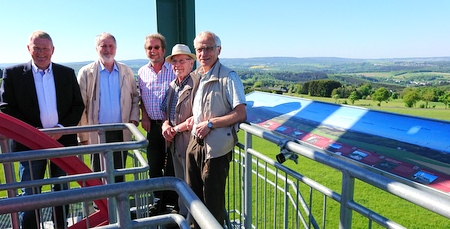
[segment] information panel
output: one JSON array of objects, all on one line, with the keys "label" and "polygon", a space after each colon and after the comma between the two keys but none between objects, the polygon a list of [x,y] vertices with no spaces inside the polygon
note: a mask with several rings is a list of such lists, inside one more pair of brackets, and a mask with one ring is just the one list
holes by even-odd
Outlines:
[{"label": "information panel", "polygon": [[450,122],[409,116],[370,110],[364,108],[320,102],[299,98],[261,92],[247,93],[247,121],[253,124],[290,137],[322,149],[402,177],[450,193]]}]

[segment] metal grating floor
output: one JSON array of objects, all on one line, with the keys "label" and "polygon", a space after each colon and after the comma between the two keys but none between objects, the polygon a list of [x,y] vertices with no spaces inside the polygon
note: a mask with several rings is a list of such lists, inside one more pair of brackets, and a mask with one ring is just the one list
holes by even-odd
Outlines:
[{"label": "metal grating floor", "polygon": [[[72,214],[69,214],[69,218],[67,220],[68,226],[69,226],[77,222],[82,219],[83,214],[81,206],[81,204],[74,204],[76,205],[71,205],[70,209]],[[50,208],[45,208],[41,209],[41,213],[43,225],[44,225],[43,229],[53,229],[52,214],[52,208],[48,207]],[[4,214],[0,215],[0,228],[3,229],[10,229],[12,228],[11,221],[11,214]]]}]

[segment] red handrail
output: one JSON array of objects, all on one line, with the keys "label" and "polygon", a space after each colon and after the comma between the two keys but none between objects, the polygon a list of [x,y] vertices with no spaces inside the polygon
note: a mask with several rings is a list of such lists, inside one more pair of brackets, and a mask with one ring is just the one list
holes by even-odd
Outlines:
[{"label": "red handrail", "polygon": [[[6,114],[0,112],[0,134],[10,139],[12,139],[28,147],[33,150],[64,147],[63,145],[37,129],[24,122]],[[89,220],[90,227],[99,226],[108,224],[108,212],[106,199],[96,200],[94,202],[99,210],[91,214],[86,218],[71,226],[72,229],[79,229],[86,228],[86,224],[85,221]],[[56,158],[49,159],[63,170],[69,175],[88,173],[92,173],[92,171],[85,163],[75,156],[68,156],[70,157]],[[84,182],[78,181],[79,185],[93,186],[102,185],[101,181],[97,179],[89,180]]]}]

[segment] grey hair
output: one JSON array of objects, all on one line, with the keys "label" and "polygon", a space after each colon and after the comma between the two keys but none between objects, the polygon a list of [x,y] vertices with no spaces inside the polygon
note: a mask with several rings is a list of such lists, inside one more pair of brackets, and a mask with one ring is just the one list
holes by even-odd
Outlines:
[{"label": "grey hair", "polygon": [[40,30],[32,32],[29,38],[29,42],[30,42],[35,38],[37,38],[48,39],[52,44],[53,45],[52,39],[48,33]]},{"label": "grey hair", "polygon": [[216,47],[217,46],[221,46],[221,41],[219,37],[214,33],[209,31],[203,31],[199,33],[194,40],[194,48],[195,46],[196,41],[200,36],[207,35],[211,35],[214,39]]},{"label": "grey hair", "polygon": [[100,42],[100,40],[102,37],[111,38],[113,39],[115,45],[117,45],[115,37],[112,34],[105,32],[102,33],[96,36],[95,41],[96,46],[98,46]]}]

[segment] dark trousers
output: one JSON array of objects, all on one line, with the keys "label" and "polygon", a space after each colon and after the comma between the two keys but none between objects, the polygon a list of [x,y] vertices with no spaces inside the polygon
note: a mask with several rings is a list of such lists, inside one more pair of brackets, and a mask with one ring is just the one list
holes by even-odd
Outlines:
[{"label": "dark trousers", "polygon": [[[172,156],[167,147],[165,140],[162,135],[162,120],[151,120],[151,125],[150,132],[147,133],[147,139],[149,143],[147,147],[147,157],[149,165],[149,174],[150,178],[160,177],[165,176],[175,176],[173,166]],[[159,198],[162,202],[162,204],[170,204],[176,206],[178,197],[175,191],[156,191],[154,193],[154,197]]]},{"label": "dark trousers", "polygon": [[[113,151],[114,168],[117,169],[125,168],[126,166],[126,160],[128,152],[126,151],[115,151],[114,153]],[[123,133],[122,129],[117,131],[109,131],[105,132],[105,137],[106,143],[117,142],[123,142]],[[92,157],[92,162],[93,171],[96,172],[101,171],[100,161],[100,157],[99,154],[93,154]],[[125,181],[125,180],[124,176],[117,176],[116,175],[115,180],[116,183]]]},{"label": "dark trousers", "polygon": [[[21,181],[28,181],[42,179],[44,178],[47,165],[47,160],[37,160],[35,161],[26,161],[20,162],[19,170],[19,174]],[[38,208],[37,210],[27,211],[20,213],[21,219],[21,227],[24,229],[35,229],[39,228],[37,225],[41,223],[40,216]],[[65,205],[63,206],[58,206],[54,207],[53,212],[53,216],[52,218],[55,225],[54,228],[65,228],[66,222],[66,217],[69,212],[69,205]],[[67,174],[54,163],[50,163],[49,169],[50,177],[55,177],[64,176]],[[37,188],[30,188],[32,187],[22,189],[22,196],[36,194],[41,192],[41,187]],[[68,190],[68,184],[53,184],[53,191]]]},{"label": "dark trousers", "polygon": [[[206,147],[203,143],[203,141],[192,135],[187,149],[186,166],[187,167],[186,182],[194,192],[204,203],[208,209],[221,225],[224,225],[225,219],[225,193],[226,181],[229,171],[229,165],[232,155],[230,152],[220,157],[214,158],[206,159]],[[200,227],[195,222],[196,228]]]}]

